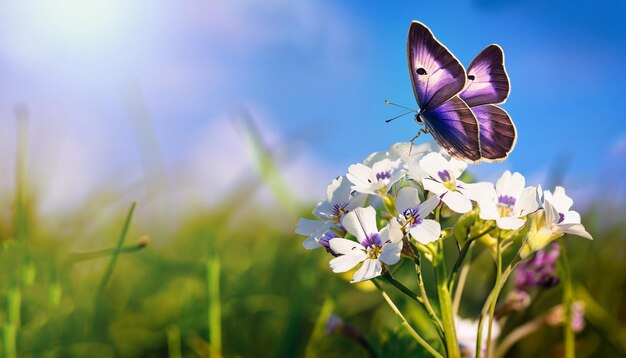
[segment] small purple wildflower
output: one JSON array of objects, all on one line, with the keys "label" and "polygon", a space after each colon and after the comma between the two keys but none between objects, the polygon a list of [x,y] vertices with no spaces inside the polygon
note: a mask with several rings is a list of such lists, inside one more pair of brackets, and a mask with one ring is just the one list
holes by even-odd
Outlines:
[{"label": "small purple wildflower", "polygon": [[517,289],[529,291],[532,287],[539,287],[548,288],[556,286],[559,282],[559,279],[556,273],[556,263],[560,255],[560,246],[557,244],[553,244],[548,251],[547,248],[537,252],[533,258],[528,261],[523,263],[518,267],[515,278],[515,285]]}]

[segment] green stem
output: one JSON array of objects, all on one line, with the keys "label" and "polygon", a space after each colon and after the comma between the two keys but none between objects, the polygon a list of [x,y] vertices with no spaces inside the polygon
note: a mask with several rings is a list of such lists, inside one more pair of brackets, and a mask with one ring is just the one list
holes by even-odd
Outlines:
[{"label": "green stem", "polygon": [[444,335],[443,324],[439,318],[436,314],[431,304],[424,286],[423,278],[420,265],[419,264],[419,260],[415,259],[415,266],[420,293],[423,300],[423,303],[428,313],[433,321],[436,325],[439,332],[443,339]]},{"label": "green stem", "polygon": [[[487,337],[486,357],[491,357],[492,341],[491,339],[494,316],[495,309],[500,290],[499,289],[491,302],[489,314],[488,330]],[[501,242],[501,238],[499,234],[498,236],[496,250],[497,269],[496,274],[496,279],[495,286],[500,288],[500,284],[502,276],[502,263]],[[482,337],[481,331],[479,331],[477,339],[480,340]]]},{"label": "green stem", "polygon": [[392,310],[401,320],[403,326],[414,339],[414,340],[430,353],[433,357],[443,358],[443,356],[438,352],[423,338],[418,334],[408,322],[391,299],[378,284],[374,281],[372,281],[381,292],[383,297],[389,306]]},{"label": "green stem", "polygon": [[560,260],[562,265],[564,290],[563,291],[563,305],[565,309],[565,320],[563,329],[565,344],[565,358],[575,358],[575,333],[572,326],[572,307],[573,303],[572,282],[571,271],[567,257],[565,244],[562,240],[561,245],[561,251]]},{"label": "green stem", "polygon": [[423,305],[424,305],[424,300],[416,293],[398,281],[387,271],[386,273],[381,276],[383,278],[389,283],[391,284],[398,289],[407,296],[413,300]]},{"label": "green stem", "polygon": [[439,249],[434,264],[437,286],[437,290],[444,331],[446,349],[449,357],[455,358],[460,357],[460,352],[456,334],[451,297],[447,283],[447,277],[444,257],[443,242],[442,240],[438,240]]},{"label": "green stem", "polygon": [[395,200],[393,196],[387,194],[387,195],[382,196],[382,200],[385,207],[387,211],[392,217],[396,217],[397,215],[396,209],[395,206]]},{"label": "green stem", "polygon": [[[456,317],[460,304],[464,287],[469,271],[471,264],[471,258],[469,262],[464,262],[461,267],[460,273],[455,287],[453,292],[451,288],[453,296],[453,313]],[[454,281],[451,282],[454,283]]]}]

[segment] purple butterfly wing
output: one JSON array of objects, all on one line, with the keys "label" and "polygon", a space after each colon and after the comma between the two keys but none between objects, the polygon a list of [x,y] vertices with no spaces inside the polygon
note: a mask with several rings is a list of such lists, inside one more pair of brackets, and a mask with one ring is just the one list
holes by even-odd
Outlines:
[{"label": "purple butterfly wing", "polygon": [[432,33],[424,24],[414,21],[410,25],[407,45],[408,63],[415,96],[420,108],[423,112],[438,106],[459,93],[465,87],[466,77],[465,70],[459,61],[434,37]]},{"label": "purple butterfly wing", "polygon": [[468,80],[467,87],[458,95],[471,107],[473,107],[485,104],[494,104],[503,103],[508,97],[510,90],[510,85],[509,80],[504,63],[504,55],[502,49],[497,45],[493,44],[488,46],[477,55],[468,68],[467,72]]},{"label": "purple butterfly wing", "polygon": [[481,159],[479,136],[479,127],[476,117],[466,103],[457,96],[456,96],[437,107],[420,115],[430,132],[437,141],[451,156],[461,160],[475,162]]},{"label": "purple butterfly wing", "polygon": [[478,121],[480,129],[480,147],[482,159],[486,161],[499,161],[505,159],[515,146],[516,140],[516,129],[510,117],[506,111],[497,106],[488,104],[471,108]]}]

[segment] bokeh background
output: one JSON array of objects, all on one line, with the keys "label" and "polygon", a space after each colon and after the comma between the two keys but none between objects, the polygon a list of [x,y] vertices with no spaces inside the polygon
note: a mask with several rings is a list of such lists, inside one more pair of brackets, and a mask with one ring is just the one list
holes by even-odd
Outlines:
[{"label": "bokeh background", "polygon": [[[411,19],[422,21],[466,66],[483,47],[495,42],[503,46],[513,91],[504,107],[516,122],[519,138],[515,150],[504,163],[475,165],[469,169],[478,180],[494,180],[506,169],[523,172],[529,185],[565,185],[596,241],[589,243],[574,239],[570,250],[577,282],[591,292],[600,311],[581,336],[582,354],[626,355],[624,249],[626,115],[621,106],[626,88],[626,4],[622,1],[581,1],[485,0],[445,2],[348,2],[302,0],[157,2],[44,0],[0,3],[0,306],[3,355],[151,356],[271,356],[364,354],[361,347],[342,337],[324,334],[323,316],[335,311],[364,333],[381,354],[410,354],[411,346],[377,293],[350,286],[327,269],[327,257],[321,252],[305,252],[293,230],[298,217],[308,215],[330,180],[370,154],[411,138],[418,128],[409,116],[386,125],[384,120],[401,112],[383,103],[386,98],[410,107],[415,105],[406,63],[406,36]],[[559,352],[559,330],[532,338],[534,348],[519,348],[513,353]],[[138,202],[126,236],[120,234],[132,201]],[[119,242],[125,254],[111,255]]]}]

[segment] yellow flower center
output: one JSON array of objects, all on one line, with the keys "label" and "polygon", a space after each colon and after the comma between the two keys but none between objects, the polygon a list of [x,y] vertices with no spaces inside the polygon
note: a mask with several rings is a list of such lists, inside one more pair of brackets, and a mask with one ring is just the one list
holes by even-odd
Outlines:
[{"label": "yellow flower center", "polygon": [[382,249],[380,246],[376,245],[372,245],[367,248],[366,253],[369,259],[377,259],[380,255],[382,253]]}]

